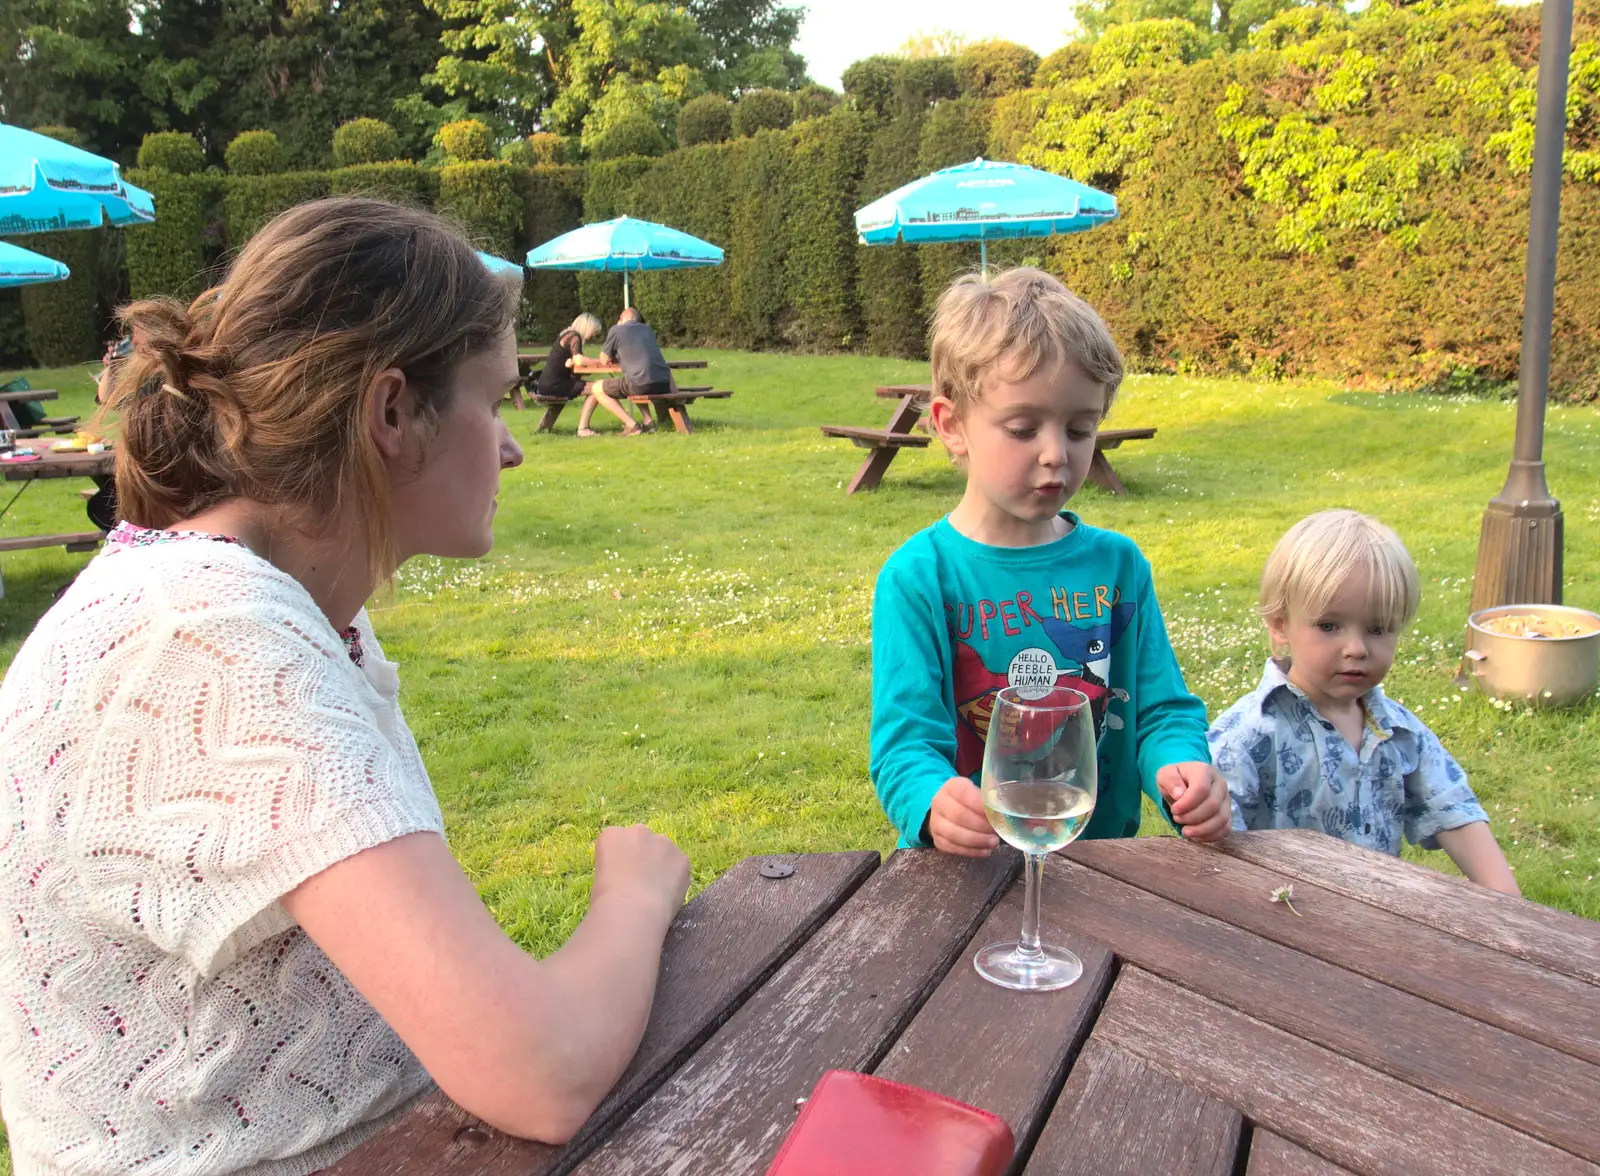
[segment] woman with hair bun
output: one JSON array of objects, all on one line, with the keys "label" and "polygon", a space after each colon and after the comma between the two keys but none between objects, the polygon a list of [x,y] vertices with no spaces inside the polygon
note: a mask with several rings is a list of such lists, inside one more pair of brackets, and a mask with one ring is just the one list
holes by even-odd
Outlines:
[{"label": "woman with hair bun", "polygon": [[523,460],[497,409],[518,374],[512,325],[519,290],[489,273],[460,234],[433,214],[362,199],[334,197],[286,211],[250,241],[221,285],[186,308],[170,300],[134,303],[121,316],[140,344],[118,367],[108,407],[120,417],[115,483],[124,521],[22,646],[0,686],[0,1020],[0,1098],[16,1172],[305,1175],[334,1161],[437,1085],[468,1112],[512,1134],[558,1143],[570,1138],[620,1075],[644,1032],[665,932],[688,887],[688,862],[671,841],[639,826],[601,831],[589,912],[562,949],[539,961],[503,934],[450,853],[427,772],[398,706],[398,673],[375,641],[363,603],[410,556],[477,557],[490,550],[499,474]]}]

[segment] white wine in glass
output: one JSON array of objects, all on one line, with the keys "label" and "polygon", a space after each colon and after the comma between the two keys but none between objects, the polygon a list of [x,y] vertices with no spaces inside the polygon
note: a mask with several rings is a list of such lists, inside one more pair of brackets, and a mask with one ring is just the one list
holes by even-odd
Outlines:
[{"label": "white wine in glass", "polygon": [[1026,854],[1023,929],[1018,940],[993,944],[980,950],[973,961],[979,973],[996,985],[1024,991],[1047,991],[1069,986],[1082,975],[1082,962],[1068,949],[1039,942],[1039,897],[1044,855],[1067,845],[1081,833],[1093,814],[1097,793],[1097,766],[1092,708],[1086,694],[1065,687],[1035,688],[1005,687],[997,692],[986,741],[981,789],[986,812],[998,836]]}]

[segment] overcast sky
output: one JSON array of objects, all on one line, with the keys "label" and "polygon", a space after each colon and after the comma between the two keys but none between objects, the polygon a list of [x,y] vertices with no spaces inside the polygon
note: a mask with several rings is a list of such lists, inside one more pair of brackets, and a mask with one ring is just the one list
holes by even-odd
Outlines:
[{"label": "overcast sky", "polygon": [[806,59],[812,79],[835,90],[840,87],[840,74],[850,63],[873,54],[893,52],[916,33],[947,30],[963,34],[969,39],[1007,39],[1027,45],[1044,55],[1068,41],[1067,29],[1071,22],[1071,3],[1033,0],[993,0],[988,4],[958,0],[796,0],[809,9],[795,47]]}]

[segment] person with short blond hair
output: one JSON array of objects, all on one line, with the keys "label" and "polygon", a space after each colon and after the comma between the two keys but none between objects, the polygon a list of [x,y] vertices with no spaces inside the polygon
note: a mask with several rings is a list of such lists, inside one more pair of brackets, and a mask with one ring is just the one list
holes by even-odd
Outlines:
[{"label": "person with short blond hair", "polygon": [[1026,268],[959,279],[940,298],[932,329],[932,422],[952,459],[966,471],[966,493],[948,516],[909,539],[890,557],[878,577],[873,609],[873,702],[870,769],[878,796],[904,847],[927,846],[966,856],[988,855],[998,844],[975,782],[997,690],[1008,685],[1073,688],[1089,696],[1097,729],[1100,796],[1084,837],[1130,837],[1140,830],[1141,790],[1189,838],[1206,842],[1227,834],[1229,815],[1226,785],[1209,763],[1203,703],[1186,689],[1164,627],[1148,562],[1132,541],[1062,510],[1087,477],[1096,435],[1123,378],[1122,360],[1107,326],[1095,311],[1049,274]]},{"label": "person with short blond hair", "polygon": [[586,382],[576,370],[585,345],[599,334],[601,326],[599,319],[591,313],[583,312],[576,317],[570,326],[561,332],[544,363],[535,386],[536,393],[541,396],[574,399],[585,394]]},{"label": "person with short blond hair", "polygon": [[116,369],[107,411],[117,415],[116,484],[125,520],[22,644],[0,684],[0,769],[7,782],[0,841],[0,1101],[17,1173],[301,1176],[329,1166],[438,1086],[468,1114],[515,1135],[566,1143],[603,1098],[634,1054],[649,1016],[665,933],[688,888],[688,860],[670,841],[638,825],[599,832],[588,912],[562,948],[539,960],[501,930],[449,849],[430,777],[401,711],[399,668],[383,654],[363,604],[411,556],[476,558],[490,551],[501,475],[523,461],[499,408],[518,376],[513,324],[521,289],[488,271],[459,231],[431,212],[339,196],[284,211],[246,243],[221,284],[187,305],[166,298],[136,302],[119,315],[139,342]]},{"label": "person with short blond hair", "polygon": [[1372,517],[1343,509],[1318,512],[1295,524],[1272,549],[1262,575],[1258,608],[1268,631],[1272,651],[1259,686],[1220,715],[1207,734],[1216,764],[1229,783],[1235,829],[1312,828],[1375,851],[1398,854],[1403,839],[1429,849],[1442,848],[1470,880],[1513,895],[1519,889],[1462,769],[1431,730],[1412,712],[1385,694],[1381,684],[1394,659],[1399,633],[1414,617],[1420,602],[1420,580],[1414,562],[1396,532]]}]

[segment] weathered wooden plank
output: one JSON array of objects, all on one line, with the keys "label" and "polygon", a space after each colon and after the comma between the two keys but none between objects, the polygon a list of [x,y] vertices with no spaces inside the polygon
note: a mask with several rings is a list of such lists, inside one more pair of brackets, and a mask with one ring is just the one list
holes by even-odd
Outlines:
[{"label": "weathered wooden plank", "polygon": [[[1056,917],[1067,925],[1106,944],[1123,959],[1276,1026],[1592,1160],[1600,1157],[1600,1068],[1578,1059],[1187,909],[1058,856],[1045,869],[1049,892],[1070,897],[1057,903]],[[1296,918],[1285,908],[1277,907],[1283,919]],[[1271,907],[1267,894],[1255,900]]]},{"label": "weathered wooden plank", "polygon": [[[654,1005],[640,1048],[618,1084],[571,1143],[560,1149],[512,1137],[486,1127],[437,1092],[329,1170],[329,1176],[469,1176],[537,1176],[566,1168],[593,1147],[596,1140],[643,1100],[860,887],[879,863],[875,852],[747,858],[687,903],[666,937]],[[794,873],[782,879],[763,878],[759,868],[769,861],[791,865]]]},{"label": "weathered wooden plank", "polygon": [[1090,1039],[1125,1050],[1240,1111],[1248,1120],[1361,1176],[1598,1176],[1600,1168],[1546,1143],[1142,971],[1124,965]]},{"label": "weathered wooden plank", "polygon": [[1006,850],[986,859],[963,859],[927,850],[897,852],[773,979],[575,1171],[585,1174],[740,1176],[765,1170],[795,1119],[795,1100],[806,1096],[826,1069],[871,1070],[967,945],[970,936],[1019,871],[1020,855]]},{"label": "weathered wooden plank", "polygon": [[1257,1129],[1252,1135],[1246,1176],[1348,1176],[1347,1170],[1271,1132]]},{"label": "weathered wooden plank", "polygon": [[1569,975],[1600,985],[1600,923],[1490,891],[1469,882],[1416,864],[1363,850],[1308,829],[1234,834],[1218,845],[1221,851],[1297,879],[1303,879],[1405,917]]},{"label": "weathered wooden plank", "polygon": [[1128,1054],[1091,1038],[1082,1051],[1025,1169],[1029,1176],[1227,1176],[1235,1171],[1242,1121],[1238,1111]]},{"label": "weathered wooden plank", "polygon": [[1600,993],[1588,983],[1370,905],[1303,880],[1295,883],[1295,907],[1303,917],[1295,918],[1282,906],[1264,900],[1285,881],[1281,874],[1176,837],[1078,842],[1066,851],[1073,861],[1264,937],[1587,1060],[1600,1064]]},{"label": "weathered wooden plank", "polygon": [[1043,994],[1016,993],[985,981],[970,963],[974,950],[990,943],[1015,938],[1021,926],[1023,887],[1019,880],[996,907],[940,985],[874,1072],[880,1076],[940,1093],[1000,1115],[1012,1128],[1019,1156],[1026,1156],[1108,989],[1114,968],[1111,953],[1099,943],[1061,928],[1052,917],[1049,891],[1045,891],[1040,930],[1045,941],[1066,946],[1084,961],[1084,976],[1068,990]]}]

